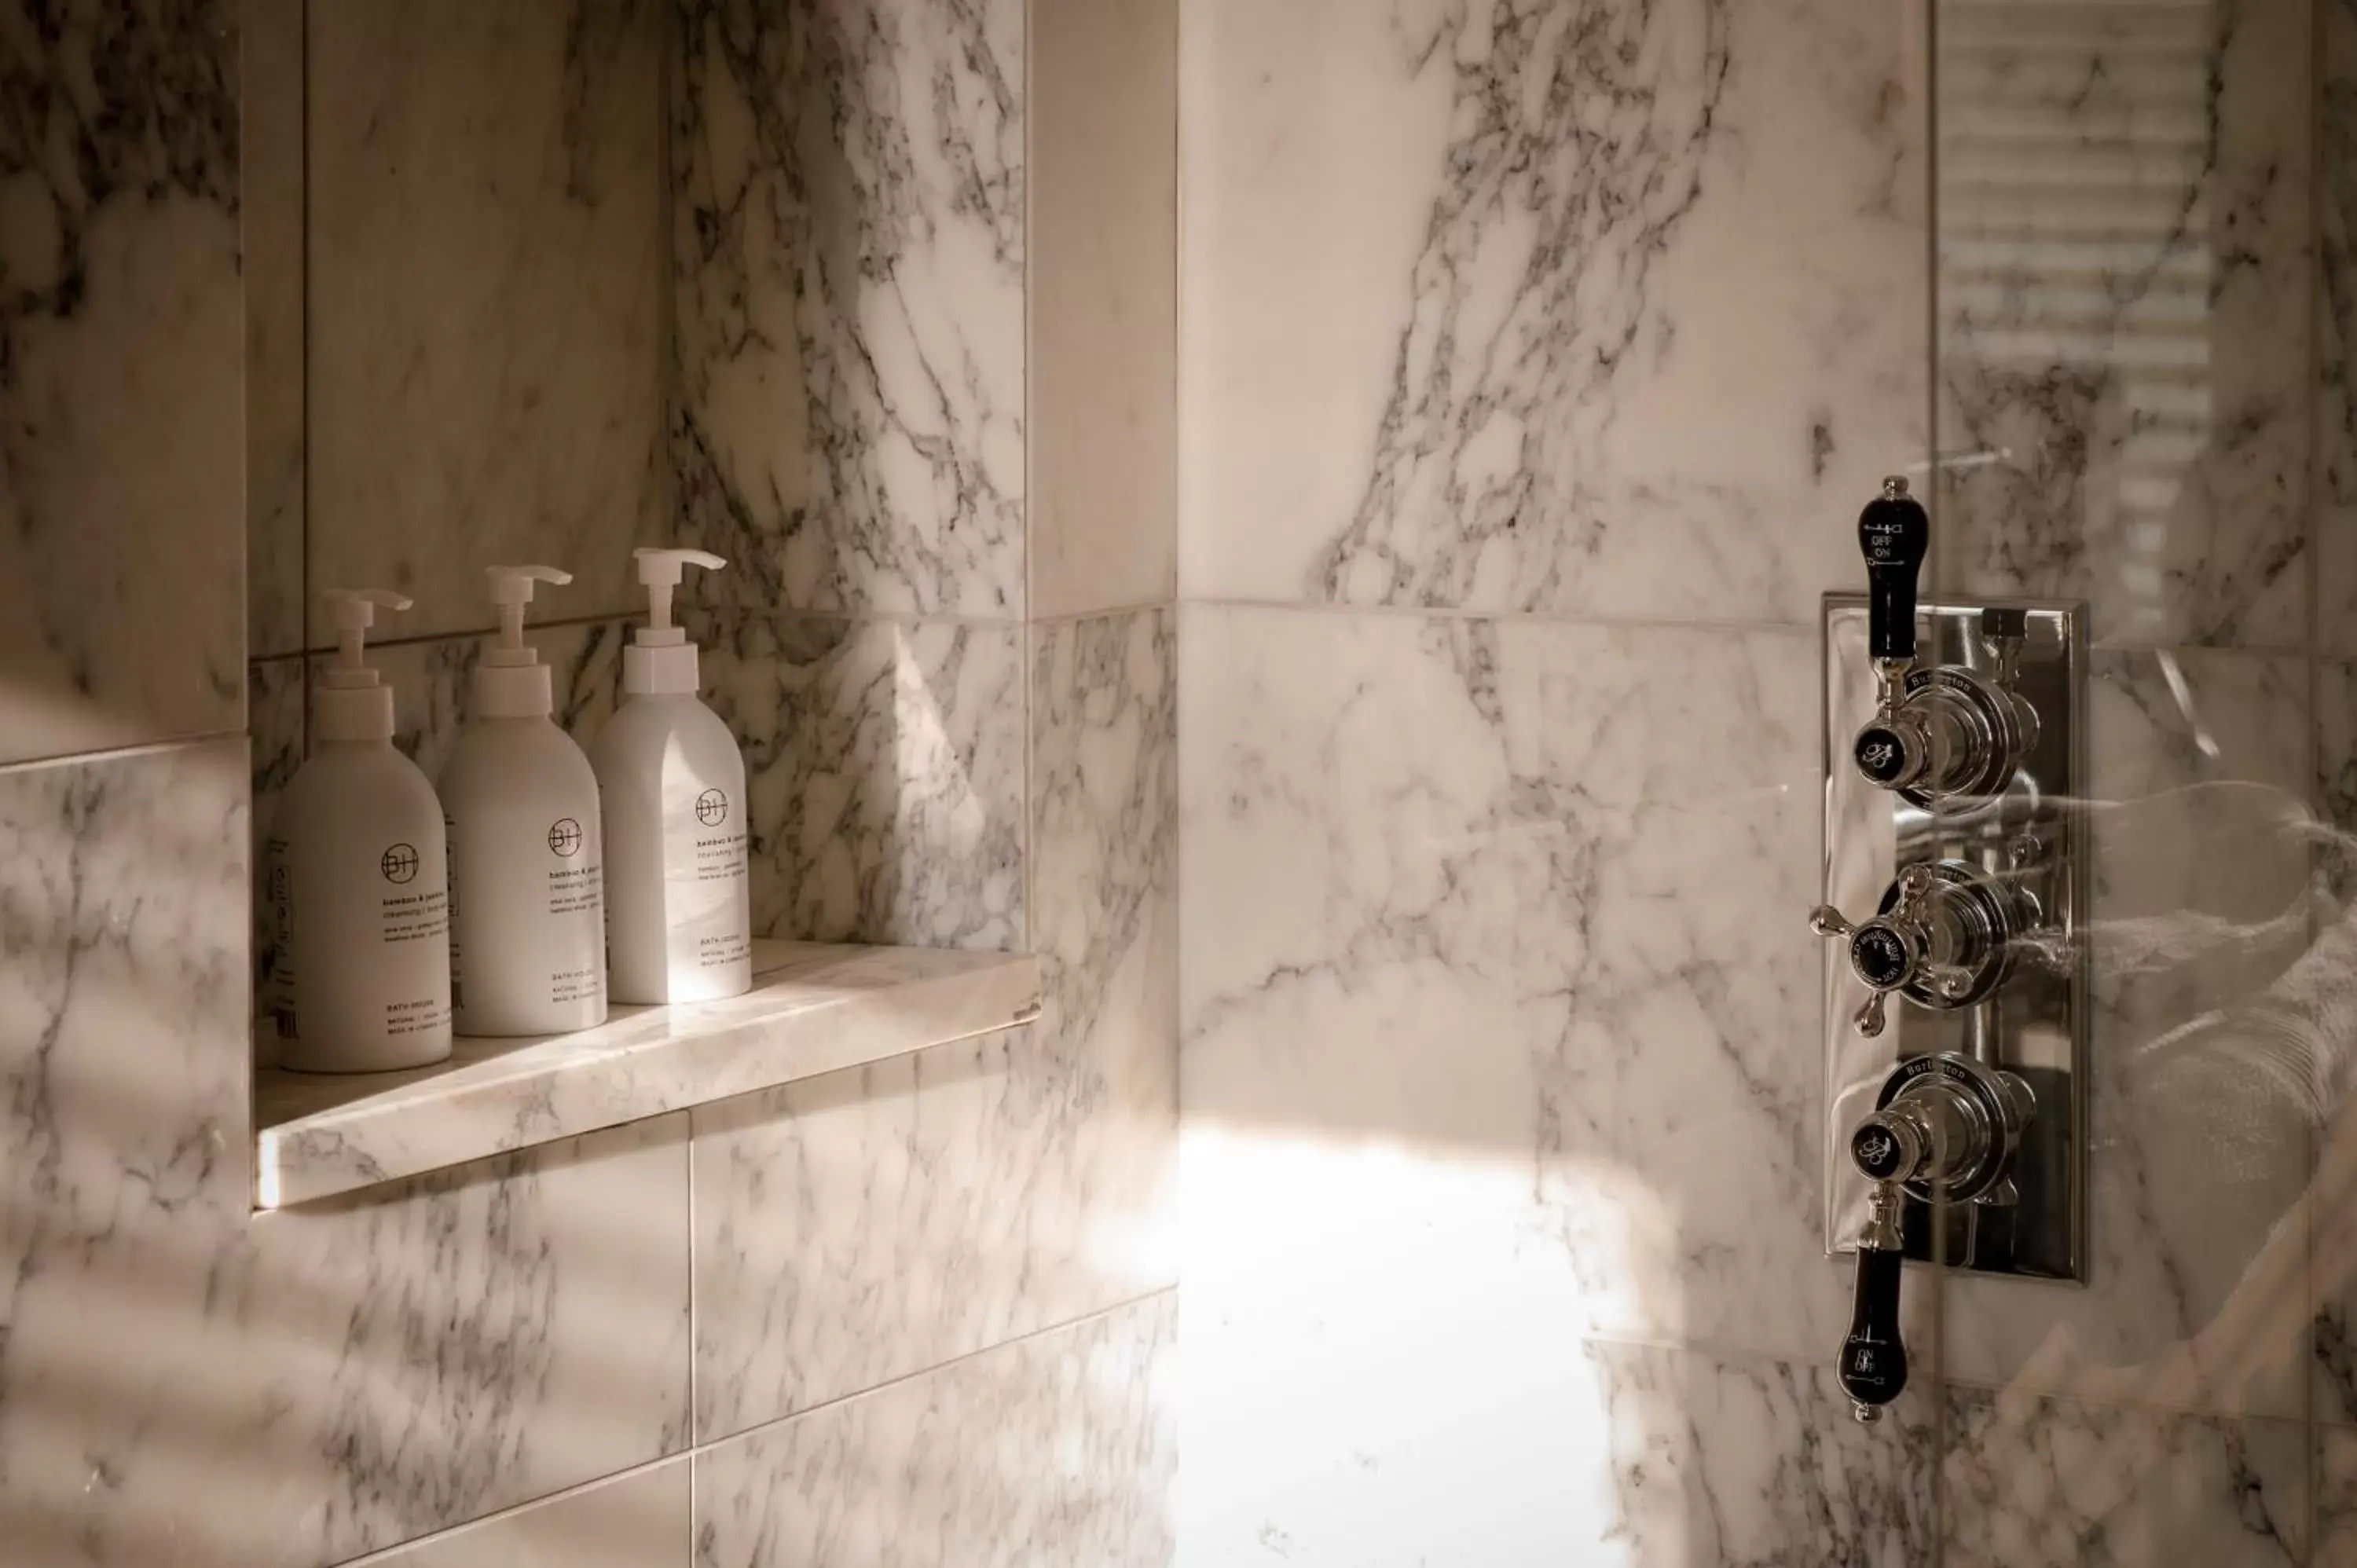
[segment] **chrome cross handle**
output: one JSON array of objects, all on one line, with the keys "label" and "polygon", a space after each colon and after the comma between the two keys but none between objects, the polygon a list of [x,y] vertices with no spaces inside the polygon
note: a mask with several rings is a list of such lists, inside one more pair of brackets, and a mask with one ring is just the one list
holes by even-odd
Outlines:
[{"label": "chrome cross handle", "polygon": [[1874,1038],[1885,1028],[1888,997],[1895,992],[1931,1010],[1944,1011],[1971,1005],[1990,994],[2009,972],[2018,943],[2036,927],[2036,903],[2018,888],[1961,861],[1919,862],[1904,868],[1887,889],[1876,917],[1854,923],[1830,905],[1818,907],[1810,917],[1811,929],[1821,937],[1844,940],[1853,975],[1872,993],[1853,1019],[1859,1035]]}]

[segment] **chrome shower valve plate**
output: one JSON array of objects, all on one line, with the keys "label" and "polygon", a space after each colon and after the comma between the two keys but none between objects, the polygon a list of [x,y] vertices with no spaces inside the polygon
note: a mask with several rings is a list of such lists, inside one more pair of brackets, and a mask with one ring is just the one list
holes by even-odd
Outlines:
[{"label": "chrome shower valve plate", "polygon": [[[1882,685],[1869,651],[1868,599],[1863,595],[1829,595],[1824,603],[1825,906],[1888,914],[1901,873],[1926,865],[1946,889],[1974,883],[2001,895],[2002,949],[1974,950],[1969,987],[1917,982],[1894,992],[1878,1010],[1844,941],[1824,942],[1827,1251],[1850,1251],[1867,1215],[1871,1185],[1854,1166],[1849,1144],[1858,1123],[1928,1073],[2002,1079],[2025,1104],[2026,1116],[2006,1168],[1965,1194],[1910,1188],[1901,1218],[1905,1256],[1981,1273],[2083,1282],[2086,1262],[2090,988],[2083,935],[2090,854],[2084,801],[2087,658],[2083,603],[1997,599],[1920,605],[1913,688],[1945,682],[1960,693],[2010,692],[2026,710],[2011,765],[1960,771],[1971,787],[1939,795],[1879,787],[1866,777],[1857,754],[1860,735],[1884,714]],[[1883,1020],[1879,1035],[1861,1034],[1858,1019]]]}]

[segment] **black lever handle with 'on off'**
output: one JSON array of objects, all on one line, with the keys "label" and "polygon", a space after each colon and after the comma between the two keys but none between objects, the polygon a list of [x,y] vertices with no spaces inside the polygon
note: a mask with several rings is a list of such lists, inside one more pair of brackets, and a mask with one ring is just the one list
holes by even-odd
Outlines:
[{"label": "black lever handle with 'on off'", "polygon": [[1876,660],[1912,660],[1916,651],[1916,623],[1919,574],[1929,547],[1929,516],[1909,492],[1906,478],[1895,477],[1885,479],[1882,493],[1863,510],[1857,529],[1869,576],[1869,652]]},{"label": "black lever handle with 'on off'", "polygon": [[[1857,1250],[1857,1275],[1852,1324],[1842,1349],[1838,1376],[1857,1421],[1869,1423],[1878,1420],[1882,1408],[1897,1399],[1905,1387],[1909,1367],[1899,1324],[1903,1259],[1898,1217],[1900,1192],[1895,1183],[1878,1180],[1870,1199],[1872,1216]],[[1862,1166],[1881,1164],[1879,1151],[1855,1150]]]}]

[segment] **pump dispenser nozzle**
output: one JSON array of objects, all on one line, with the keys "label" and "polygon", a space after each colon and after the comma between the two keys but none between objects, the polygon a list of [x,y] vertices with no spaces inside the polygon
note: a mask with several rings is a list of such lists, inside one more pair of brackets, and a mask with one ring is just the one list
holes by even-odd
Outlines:
[{"label": "pump dispenser nozzle", "polygon": [[672,619],[672,595],[683,579],[684,566],[692,564],[716,571],[728,564],[718,555],[694,549],[642,547],[634,551],[640,582],[649,591],[650,624],[635,632],[631,645],[625,650],[624,690],[628,694],[693,693],[699,684],[696,650]]},{"label": "pump dispenser nozzle", "polygon": [[329,588],[319,596],[330,604],[339,648],[333,662],[321,672],[314,715],[317,735],[321,740],[389,740],[394,732],[391,690],[382,685],[377,672],[365,663],[365,638],[380,607],[396,612],[409,610],[414,601],[392,590]]},{"label": "pump dispenser nozzle", "polygon": [[492,565],[486,569],[490,598],[499,614],[500,628],[495,644],[483,653],[475,671],[475,708],[479,718],[544,717],[554,710],[550,672],[523,638],[526,613],[538,582],[560,585],[571,583],[573,575],[553,565]]}]

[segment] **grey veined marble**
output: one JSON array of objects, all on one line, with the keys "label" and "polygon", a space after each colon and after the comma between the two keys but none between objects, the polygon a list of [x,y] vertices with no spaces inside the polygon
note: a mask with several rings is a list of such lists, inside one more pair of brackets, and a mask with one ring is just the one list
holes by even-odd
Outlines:
[{"label": "grey veined marble", "polygon": [[10,1568],[315,1568],[655,1458],[684,1442],[687,1371],[686,1168],[683,1118],[661,1119],[259,1220],[247,1213],[246,745],[241,740],[0,774],[0,1507]]},{"label": "grey veined marble", "polygon": [[41,5],[6,0],[0,11],[8,69],[0,73],[0,763],[234,729],[242,715],[243,501],[237,7],[227,0],[73,0]]},{"label": "grey veined marble", "polygon": [[707,601],[770,609],[917,611],[1018,617],[1023,613],[1025,470],[1025,24],[1022,0],[834,0],[784,6],[748,0],[688,0],[679,6],[673,115],[674,349],[681,394],[671,434],[683,539],[729,556],[735,567],[698,590]]},{"label": "grey veined marble", "polygon": [[1921,461],[1925,444],[1925,95],[1904,6],[1872,0],[1672,0],[1609,5],[1525,0],[1364,5],[1211,0],[1189,7],[1182,91],[1182,583],[1200,596],[1695,618],[1803,620],[1821,590],[1856,577],[1855,548],[1843,525],[1881,474]]}]

